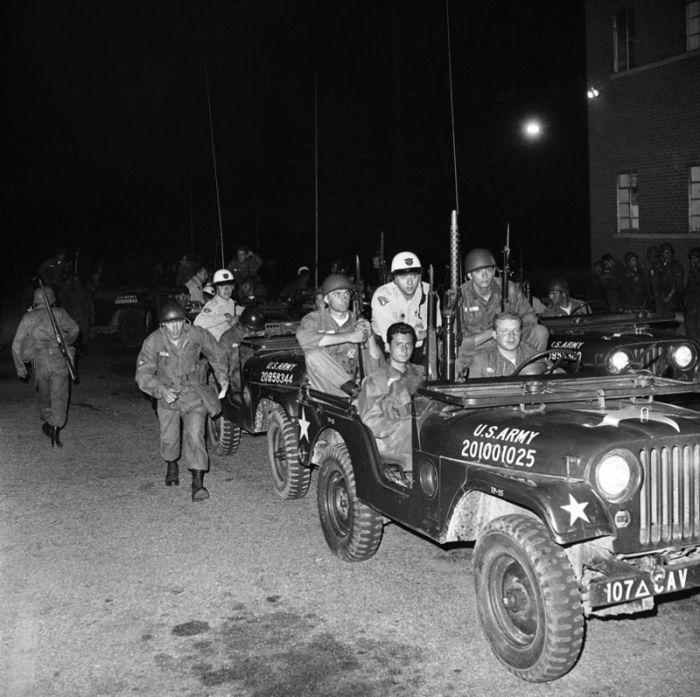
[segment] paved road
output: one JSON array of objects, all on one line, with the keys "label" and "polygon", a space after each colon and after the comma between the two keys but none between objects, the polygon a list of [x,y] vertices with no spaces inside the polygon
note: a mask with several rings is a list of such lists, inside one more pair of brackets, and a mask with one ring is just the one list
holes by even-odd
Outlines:
[{"label": "paved road", "polygon": [[317,520],[314,484],[305,500],[279,501],[269,484],[265,439],[244,436],[237,456],[213,459],[207,482],[213,497],[203,505],[190,503],[187,486],[165,489],[154,414],[133,383],[134,355],[119,348],[114,337],[100,337],[81,366],[82,382],[75,389],[63,450],[52,450],[39,431],[32,390],[14,377],[6,347],[0,356],[0,695],[42,697],[150,696],[333,697],[392,697],[534,695],[565,697],[667,697],[696,694],[700,678],[700,593],[665,601],[649,617],[589,622],[583,656],[571,673],[554,683],[531,686],[510,675],[494,658],[479,626],[472,595],[471,547],[446,550],[390,524],[376,557],[363,563],[345,564],[328,551]]}]

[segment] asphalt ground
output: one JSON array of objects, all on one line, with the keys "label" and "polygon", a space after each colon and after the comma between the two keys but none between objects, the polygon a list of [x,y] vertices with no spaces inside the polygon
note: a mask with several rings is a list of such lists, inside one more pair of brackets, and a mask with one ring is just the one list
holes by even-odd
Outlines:
[{"label": "asphalt ground", "polygon": [[191,503],[186,475],[179,487],[164,487],[164,466],[158,455],[158,425],[149,401],[140,394],[133,380],[135,352],[122,349],[114,336],[100,336],[80,363],[81,383],[74,387],[63,449],[52,449],[40,431],[32,386],[16,379],[6,344],[0,356],[0,695],[23,697],[173,696],[314,697],[533,696],[655,697],[696,695],[700,681],[700,593],[669,596],[650,615],[589,621],[581,659],[569,674],[550,684],[527,684],[506,671],[494,656],[480,626],[474,601],[471,546],[444,549],[395,525],[387,525],[377,555],[363,563],[347,564],[330,553],[317,520],[315,480],[306,499],[283,502],[272,492],[264,437],[243,436],[238,454],[228,458],[213,456],[206,480],[212,498],[201,504]]}]

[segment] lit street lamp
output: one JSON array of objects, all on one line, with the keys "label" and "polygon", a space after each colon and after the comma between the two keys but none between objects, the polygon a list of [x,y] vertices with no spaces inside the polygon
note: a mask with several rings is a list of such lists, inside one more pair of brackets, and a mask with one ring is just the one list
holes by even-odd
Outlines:
[{"label": "lit street lamp", "polygon": [[533,211],[535,210],[534,199],[535,188],[534,186],[533,163],[532,148],[542,137],[544,133],[544,127],[543,122],[538,118],[532,117],[527,119],[522,123],[521,130],[523,137],[526,142],[527,158],[527,180],[528,184],[527,191],[527,220],[528,234],[534,234],[534,218]]}]

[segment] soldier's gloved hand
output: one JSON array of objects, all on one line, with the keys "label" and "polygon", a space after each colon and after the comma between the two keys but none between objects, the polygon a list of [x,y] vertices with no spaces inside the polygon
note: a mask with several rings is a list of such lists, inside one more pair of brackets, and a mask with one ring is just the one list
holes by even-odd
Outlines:
[{"label": "soldier's gloved hand", "polygon": [[175,389],[171,388],[165,388],[162,396],[166,403],[171,404],[178,399],[178,393]]},{"label": "soldier's gloved hand", "polygon": [[17,374],[20,379],[26,379],[28,374],[27,367],[23,365],[19,368],[17,368]]}]

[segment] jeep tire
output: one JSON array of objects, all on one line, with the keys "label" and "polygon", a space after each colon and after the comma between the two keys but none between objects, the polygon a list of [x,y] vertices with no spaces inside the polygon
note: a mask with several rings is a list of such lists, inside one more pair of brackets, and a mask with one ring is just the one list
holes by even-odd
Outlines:
[{"label": "jeep tire", "polygon": [[274,489],[281,499],[295,499],[304,497],[308,491],[311,479],[311,468],[303,466],[299,459],[297,428],[281,406],[275,404],[270,413],[267,432],[268,453]]},{"label": "jeep tire", "polygon": [[377,550],[381,541],[383,530],[383,519],[381,515],[360,501],[356,493],[354,474],[350,457],[346,445],[333,445],[326,450],[320,465],[317,486],[317,501],[320,520],[326,541],[335,554],[345,561],[361,561],[371,558]]},{"label": "jeep tire", "polygon": [[582,647],[584,624],[577,580],[564,550],[552,541],[542,522],[520,515],[508,515],[489,522],[476,544],[474,555],[474,578],[478,611],[482,627],[498,659],[519,678],[534,682],[550,681],[560,677],[573,668]]},{"label": "jeep tire", "polygon": [[207,417],[207,429],[210,442],[214,449],[214,453],[218,455],[227,456],[235,454],[239,447],[241,436],[241,427],[226,418],[222,414],[215,418]]}]

